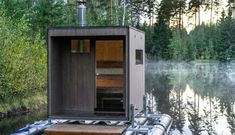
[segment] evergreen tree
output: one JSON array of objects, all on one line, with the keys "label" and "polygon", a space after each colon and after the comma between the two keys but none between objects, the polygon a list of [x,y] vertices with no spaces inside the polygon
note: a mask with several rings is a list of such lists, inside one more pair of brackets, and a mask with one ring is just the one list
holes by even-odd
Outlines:
[{"label": "evergreen tree", "polygon": [[216,48],[217,55],[217,59],[220,61],[225,62],[230,61],[235,58],[235,23],[234,19],[231,18],[231,12],[229,12],[229,14],[226,18],[223,10],[222,16],[219,23],[219,33],[218,44]]},{"label": "evergreen tree", "polygon": [[140,27],[141,30],[145,32],[145,49],[147,57],[151,57],[150,53],[149,53],[151,50],[151,48],[153,44],[153,25],[152,27],[150,23],[148,26],[147,22],[144,22],[143,26]]},{"label": "evergreen tree", "polygon": [[216,14],[218,14],[219,10],[219,5],[220,7],[221,0],[210,0],[210,2],[206,2],[202,3],[205,5],[205,11],[208,10],[210,10],[210,25],[212,25],[213,19],[213,13]]},{"label": "evergreen tree", "polygon": [[165,59],[170,59],[171,57],[169,52],[170,39],[172,38],[172,34],[169,24],[170,26],[170,19],[172,15],[173,8],[173,4],[171,0],[162,0],[160,4],[160,8],[158,11],[158,19],[156,24],[155,25],[153,39],[153,44],[151,48],[150,55],[158,59],[160,58]]},{"label": "evergreen tree", "polygon": [[[190,0],[189,3],[189,11],[191,11],[195,16],[195,20],[194,18],[195,22],[195,27],[198,25],[200,25],[200,8],[201,4],[202,4],[200,0]],[[198,14],[198,20],[197,19],[197,12]],[[198,22],[197,24],[197,20]]]},{"label": "evergreen tree", "polygon": [[177,29],[173,31],[173,38],[171,40],[171,44],[169,45],[170,51],[172,58],[172,59],[177,60],[192,60],[192,58],[191,54],[188,54],[189,49],[188,46],[188,36],[186,30],[182,30],[181,34],[179,34],[178,29],[177,27]]},{"label": "evergreen tree", "polygon": [[152,25],[153,23],[153,18],[156,13],[155,12],[156,7],[157,9],[158,4],[157,0],[145,0],[144,3],[144,15],[147,16],[148,20],[149,18],[149,25]]},{"label": "evergreen tree", "polygon": [[128,14],[129,22],[131,25],[132,26],[136,26],[138,22],[139,23],[140,22],[140,18],[141,16],[144,12],[144,2],[141,0],[129,0],[127,1],[128,5],[127,10],[128,8]]},{"label": "evergreen tree", "polygon": [[207,57],[205,56],[208,52],[207,53],[208,49],[208,44],[207,40],[208,41],[206,33],[206,27],[208,27],[204,24],[203,24],[199,26],[198,26],[192,31],[190,33],[190,39],[191,39],[189,43],[191,44],[190,46],[194,48],[192,49],[196,52],[195,53],[194,55],[196,59],[204,59]]},{"label": "evergreen tree", "polygon": [[174,0],[173,3],[173,17],[171,18],[176,18],[178,31],[178,34],[181,34],[181,32],[183,29],[183,14],[185,13],[186,7],[186,0]]}]

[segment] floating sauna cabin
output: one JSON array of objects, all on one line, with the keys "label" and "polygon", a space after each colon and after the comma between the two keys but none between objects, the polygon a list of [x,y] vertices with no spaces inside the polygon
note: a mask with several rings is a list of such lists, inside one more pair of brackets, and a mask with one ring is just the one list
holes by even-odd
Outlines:
[{"label": "floating sauna cabin", "polygon": [[131,27],[54,27],[48,29],[48,110],[49,118],[77,119],[96,120],[130,120],[130,107],[132,103],[135,108],[135,113],[136,113],[142,110],[143,102],[143,97],[145,89],[144,56],[145,48],[145,36],[143,32]]}]

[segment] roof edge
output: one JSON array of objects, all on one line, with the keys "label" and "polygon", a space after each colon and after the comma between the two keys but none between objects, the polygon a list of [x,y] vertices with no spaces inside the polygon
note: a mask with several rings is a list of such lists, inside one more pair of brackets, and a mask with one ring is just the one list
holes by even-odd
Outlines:
[{"label": "roof edge", "polygon": [[104,29],[108,28],[106,29],[113,28],[121,28],[132,29],[142,33],[146,33],[134,27],[130,26],[83,26],[85,27],[77,26],[50,26],[52,27],[48,27],[48,30],[61,29]]},{"label": "roof edge", "polygon": [[82,26],[84,27],[78,26],[52,26],[48,27],[49,31],[51,29],[87,29],[102,28],[128,28],[131,26]]}]

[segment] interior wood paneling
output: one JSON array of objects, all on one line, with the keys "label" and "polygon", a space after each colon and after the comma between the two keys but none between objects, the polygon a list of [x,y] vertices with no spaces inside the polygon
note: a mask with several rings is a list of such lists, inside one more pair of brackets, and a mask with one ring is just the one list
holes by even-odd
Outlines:
[{"label": "interior wood paneling", "polygon": [[97,40],[96,43],[97,48],[96,49],[96,59],[99,63],[100,60],[101,62],[104,61],[119,62],[123,62],[123,40]]},{"label": "interior wood paneling", "polygon": [[[123,66],[123,61],[110,61],[106,60],[108,61],[97,61],[97,68],[122,68]],[[120,59],[119,57],[118,59]]]}]

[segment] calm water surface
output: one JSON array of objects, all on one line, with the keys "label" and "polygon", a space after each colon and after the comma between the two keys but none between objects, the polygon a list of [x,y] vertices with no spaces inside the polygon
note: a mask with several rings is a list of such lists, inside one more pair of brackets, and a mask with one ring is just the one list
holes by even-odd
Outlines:
[{"label": "calm water surface", "polygon": [[[175,135],[231,135],[235,133],[235,63],[229,64],[207,63],[179,63],[157,62],[149,62],[146,66],[146,90],[150,99],[149,105],[156,111],[160,113],[166,113],[172,116],[174,120],[170,134]],[[33,123],[34,121],[46,119],[46,108],[39,111],[26,115],[0,120],[0,135],[8,134],[24,126],[29,123]]]},{"label": "calm water surface", "polygon": [[46,107],[42,107],[38,110],[36,110],[31,113],[29,113],[26,115],[19,116],[8,118],[7,118],[0,120],[0,135],[8,135],[13,132],[21,128],[26,126],[27,124],[31,124],[35,122],[35,121],[44,120],[45,120],[47,116]]},{"label": "calm water surface", "polygon": [[166,113],[172,116],[174,120],[171,131],[171,135],[231,135],[235,133],[235,63],[230,64],[208,63],[179,63],[157,62],[151,62],[146,65],[146,89],[151,100],[149,104],[157,111],[161,113]]}]

